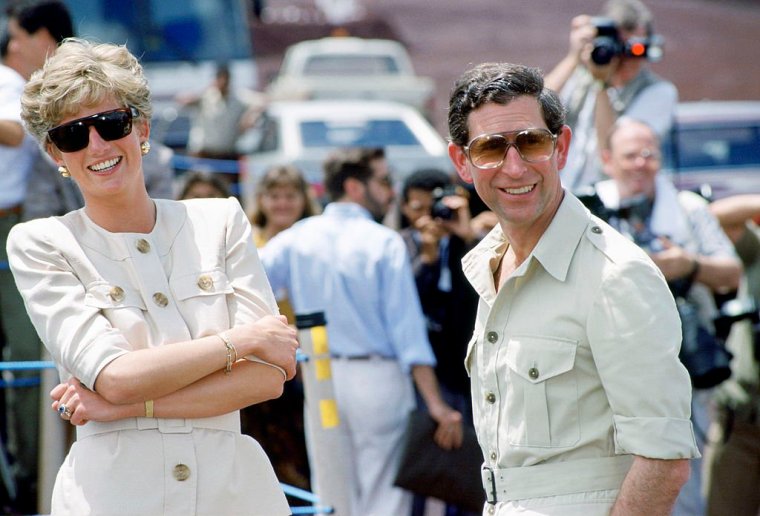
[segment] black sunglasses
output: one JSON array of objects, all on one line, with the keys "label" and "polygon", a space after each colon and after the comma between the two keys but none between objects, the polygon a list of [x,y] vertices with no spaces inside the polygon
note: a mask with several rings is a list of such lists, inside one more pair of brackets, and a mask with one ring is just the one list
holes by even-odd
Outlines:
[{"label": "black sunglasses", "polygon": [[99,113],[71,121],[51,129],[47,133],[50,139],[61,152],[75,152],[86,148],[89,143],[89,127],[94,126],[101,138],[107,141],[118,140],[130,134],[132,130],[132,120],[140,115],[135,108],[131,107],[122,108]]}]

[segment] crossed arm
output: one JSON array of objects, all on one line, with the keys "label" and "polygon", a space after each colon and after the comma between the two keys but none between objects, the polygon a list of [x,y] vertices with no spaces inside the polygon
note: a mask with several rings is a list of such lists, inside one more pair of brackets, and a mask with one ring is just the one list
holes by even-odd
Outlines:
[{"label": "crossed arm", "polygon": [[[279,396],[286,379],[277,368],[264,364],[241,359],[234,363],[231,374],[225,374],[226,348],[219,336],[209,336],[193,340],[150,349],[142,349],[121,355],[105,366],[96,379],[94,391],[90,390],[75,378],[57,386],[51,392],[53,410],[63,403],[72,413],[70,420],[74,424],[84,424],[89,420],[108,421],[145,415],[145,400],[154,400],[154,417],[174,418],[185,417],[191,418],[216,416]],[[288,326],[283,316],[266,316],[255,322],[237,326],[227,332],[240,357],[253,355],[284,370],[288,380],[295,376],[295,353],[298,346],[294,329]]]}]

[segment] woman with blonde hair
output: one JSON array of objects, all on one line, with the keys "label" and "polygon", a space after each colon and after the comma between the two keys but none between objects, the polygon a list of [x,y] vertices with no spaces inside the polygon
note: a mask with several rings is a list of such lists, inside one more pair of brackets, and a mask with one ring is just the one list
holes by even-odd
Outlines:
[{"label": "woman with blonde hair", "polygon": [[[275,400],[249,407],[242,411],[243,430],[256,438],[267,449],[278,477],[287,483],[309,490],[309,467],[304,437],[303,414],[303,386],[298,375],[295,380],[286,385],[283,396]],[[311,187],[299,169],[292,165],[277,165],[270,167],[262,176],[255,187],[255,205],[251,218],[255,245],[260,248],[278,233],[288,228],[300,220],[318,213],[318,205],[313,199]],[[286,295],[276,293],[280,313],[286,316],[291,324],[295,324],[295,315]]]},{"label": "woman with blonde hair", "polygon": [[236,199],[161,200],[147,196],[141,158],[149,152],[151,104],[147,83],[137,59],[122,46],[67,39],[27,84],[22,100],[22,119],[57,165],[61,174],[76,182],[85,200],[84,208],[59,216],[15,225],[8,239],[9,264],[37,331],[54,359],[62,382],[51,391],[52,409],[77,428],[77,439],[60,469],[53,492],[52,514],[209,514],[290,515],[289,507],[266,455],[256,441],[240,432],[239,409],[280,396],[285,381],[295,376],[296,334],[277,313],[273,295],[252,243],[249,224]]},{"label": "woman with blonde hair", "polygon": [[299,169],[292,165],[276,165],[267,170],[257,183],[255,190],[255,204],[251,219],[254,230],[254,237],[257,247],[261,247],[269,240],[281,231],[288,228],[299,220],[318,213],[318,207],[312,195],[310,186]]}]

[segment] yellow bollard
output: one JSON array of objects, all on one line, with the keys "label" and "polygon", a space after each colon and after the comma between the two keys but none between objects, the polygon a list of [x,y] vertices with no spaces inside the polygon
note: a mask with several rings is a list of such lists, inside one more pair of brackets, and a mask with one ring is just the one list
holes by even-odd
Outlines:
[{"label": "yellow bollard", "polygon": [[300,363],[304,388],[306,437],[312,478],[312,491],[319,497],[321,504],[333,507],[336,515],[347,516],[351,514],[349,493],[346,489],[349,472],[345,458],[349,456],[348,442],[344,427],[341,422],[337,404],[334,395],[331,363],[326,323],[323,312],[296,315],[296,323],[301,350],[307,359]]}]

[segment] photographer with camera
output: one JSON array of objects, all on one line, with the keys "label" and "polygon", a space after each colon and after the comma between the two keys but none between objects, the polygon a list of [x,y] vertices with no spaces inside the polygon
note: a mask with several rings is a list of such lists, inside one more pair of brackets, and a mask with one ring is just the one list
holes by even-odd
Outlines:
[{"label": "photographer with camera", "polygon": [[[707,201],[694,192],[678,192],[666,177],[659,175],[661,163],[660,142],[654,130],[645,123],[625,117],[617,121],[611,130],[606,149],[603,153],[604,171],[612,178],[595,184],[595,189],[606,211],[604,216],[612,226],[647,251],[666,279],[676,300],[682,325],[683,337],[680,356],[689,371],[694,388],[692,414],[698,445],[702,449],[709,422],[708,405],[714,386],[728,376],[728,358],[720,342],[716,341],[713,321],[718,314],[713,295],[734,292],[738,287],[742,272],[742,267],[727,236],[709,210]],[[675,515],[703,514],[703,503],[700,492],[700,461],[691,461],[691,477],[683,489],[676,503]]]},{"label": "photographer with camera", "polygon": [[[429,337],[437,363],[435,371],[444,400],[463,415],[463,424],[473,427],[468,375],[463,365],[469,340],[472,334],[477,306],[477,295],[468,283],[462,270],[461,259],[476,244],[477,234],[474,228],[465,189],[454,184],[452,177],[437,169],[420,169],[408,176],[403,185],[400,207],[403,227],[400,231],[408,249]],[[413,515],[423,514],[425,500],[417,497]],[[446,515],[457,516],[466,514],[462,509],[449,506]]]},{"label": "photographer with camera", "polygon": [[572,20],[568,53],[545,78],[546,87],[557,91],[567,110],[567,122],[573,132],[573,140],[562,176],[563,187],[573,191],[603,179],[600,155],[609,129],[620,116],[624,115],[644,121],[654,128],[660,138],[667,135],[671,127],[678,96],[676,87],[649,70],[648,62],[658,60],[662,55],[661,38],[653,32],[651,11],[639,0],[608,0],[599,18],[581,14]]},{"label": "photographer with camera", "polygon": [[760,194],[735,195],[710,203],[710,210],[718,219],[734,246],[745,267],[745,276],[740,289],[740,298],[751,300],[747,318],[733,325],[726,345],[734,355],[731,363],[732,377],[717,389],[714,397],[716,416],[709,433],[705,456],[705,488],[708,516],[760,515],[760,394],[760,336],[758,332],[758,304],[760,296]]}]

